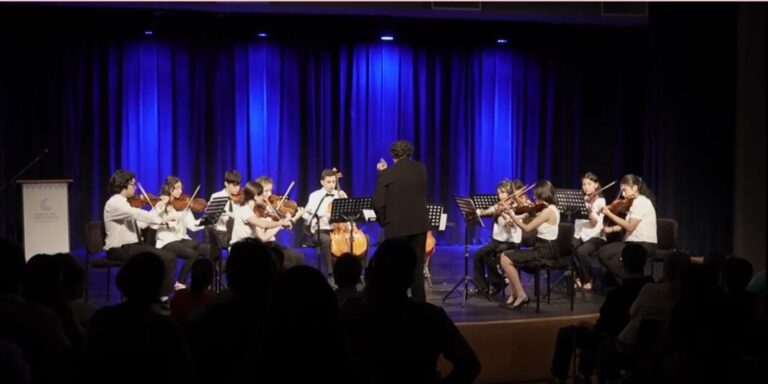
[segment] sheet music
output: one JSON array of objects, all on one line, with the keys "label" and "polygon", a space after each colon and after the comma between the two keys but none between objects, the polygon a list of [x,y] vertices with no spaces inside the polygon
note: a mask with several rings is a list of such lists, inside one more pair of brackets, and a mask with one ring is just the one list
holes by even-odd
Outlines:
[{"label": "sheet music", "polygon": [[447,223],[447,213],[442,213],[440,218],[440,222],[438,230],[440,231],[444,231],[446,227]]},{"label": "sheet music", "polygon": [[363,209],[362,212],[365,219],[365,221],[370,222],[376,221],[377,218],[374,210],[370,209]]}]

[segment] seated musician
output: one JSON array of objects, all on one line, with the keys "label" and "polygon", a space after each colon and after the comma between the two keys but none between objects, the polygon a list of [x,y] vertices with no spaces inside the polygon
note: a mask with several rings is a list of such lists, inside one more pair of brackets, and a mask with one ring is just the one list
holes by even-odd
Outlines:
[{"label": "seated musician", "polygon": [[559,233],[560,213],[557,207],[553,185],[548,180],[543,180],[536,183],[533,189],[534,201],[540,209],[529,223],[525,223],[515,215],[511,216],[512,222],[525,232],[536,231],[536,242],[534,248],[521,250],[510,250],[502,253],[500,264],[510,281],[510,292],[509,299],[503,306],[513,309],[529,302],[529,298],[523,288],[517,268],[522,264],[533,262],[541,262],[558,258],[558,253],[556,241]]},{"label": "seated musician", "polygon": [[263,189],[262,184],[255,181],[251,181],[245,184],[243,191],[244,195],[242,205],[235,206],[231,215],[234,220],[230,245],[246,238],[257,238],[263,241],[268,241],[283,228],[292,228],[293,222],[286,218],[279,220],[275,220],[257,215],[256,210],[259,205],[264,205]]},{"label": "seated musician", "polygon": [[[311,239],[313,243],[318,249],[329,277],[333,275],[333,266],[335,259],[331,253],[331,230],[329,205],[335,198],[348,198],[347,194],[342,190],[337,188],[338,180],[336,171],[330,169],[326,169],[321,172],[321,178],[320,180],[321,188],[311,193],[309,197],[303,217],[306,226],[311,235]],[[367,264],[367,249],[361,258],[364,268]],[[370,240],[366,243],[370,244]]]},{"label": "seated musician", "polygon": [[[186,288],[187,279],[192,266],[199,255],[205,257],[209,254],[209,245],[195,241],[188,235],[186,231],[198,231],[202,229],[189,209],[178,211],[173,204],[165,204],[165,208],[159,212],[161,216],[170,218],[176,216],[176,220],[169,220],[166,225],[157,226],[156,247],[173,252],[176,256],[184,261],[175,286],[176,290]],[[168,196],[172,201],[181,197],[183,189],[183,184],[177,176],[167,176],[159,196]]]},{"label": "seated musician", "polygon": [[114,172],[109,181],[108,186],[112,195],[104,206],[103,217],[106,234],[104,249],[108,258],[120,261],[126,261],[138,254],[147,252],[155,254],[160,257],[165,266],[165,279],[160,293],[162,301],[166,301],[174,289],[173,281],[176,265],[176,256],[168,250],[159,249],[151,245],[143,243],[141,238],[139,221],[145,226],[151,224],[162,224],[167,221],[159,215],[168,201],[168,197],[162,197],[150,212],[131,206],[128,201],[136,192],[136,182],[134,174],[129,171],[120,169]]},{"label": "seated musician", "polygon": [[574,236],[572,240],[572,245],[578,264],[578,276],[575,281],[576,286],[585,290],[592,290],[592,280],[590,256],[606,243],[607,239],[602,232],[603,224],[603,217],[602,208],[606,206],[605,198],[597,193],[601,186],[597,175],[591,172],[587,172],[582,178],[582,188],[588,213],[587,219],[578,219],[574,220]]},{"label": "seated musician", "polygon": [[657,249],[657,226],[656,213],[653,202],[655,196],[640,177],[632,174],[626,174],[620,181],[620,187],[623,198],[628,200],[631,204],[628,209],[625,219],[617,215],[608,207],[603,207],[602,213],[612,222],[603,227],[603,233],[608,234],[616,232],[625,231],[624,240],[610,243],[600,248],[598,254],[598,259],[616,279],[621,280],[625,276],[621,266],[620,257],[622,250],[627,243],[637,243],[645,249],[649,257],[653,257]]},{"label": "seated musician", "polygon": [[242,178],[239,172],[235,170],[227,170],[224,175],[224,188],[220,191],[211,194],[208,204],[216,198],[225,197],[229,197],[230,199],[225,206],[223,212],[215,224],[205,227],[206,235],[210,242],[209,259],[216,261],[220,259],[221,255],[221,248],[227,247],[229,240],[227,237],[227,222],[232,219],[232,213],[237,204],[233,203],[232,196],[240,196],[241,192],[241,185]]},{"label": "seated musician", "polygon": [[[262,240],[281,250],[284,255],[284,265],[285,269],[298,265],[302,265],[304,262],[304,258],[302,254],[297,252],[291,248],[283,245],[277,242],[274,234],[268,238]],[[279,216],[279,212],[278,214],[269,203],[269,199],[272,194],[274,182],[270,177],[262,176],[254,180],[258,183],[262,185],[263,189],[262,197],[268,211],[272,211],[272,213]],[[294,215],[286,218],[293,225],[300,219],[304,212],[303,208],[299,208]]]},{"label": "seated musician", "polygon": [[[480,294],[496,295],[504,288],[503,277],[499,271],[499,253],[512,249],[518,249],[522,238],[522,230],[512,223],[510,216],[512,211],[504,208],[508,205],[517,204],[513,202],[505,204],[513,194],[523,189],[523,183],[519,180],[502,180],[497,186],[497,193],[500,203],[483,210],[478,210],[478,216],[493,216],[494,222],[491,241],[473,253],[474,275]],[[520,198],[528,200],[524,194]]]}]

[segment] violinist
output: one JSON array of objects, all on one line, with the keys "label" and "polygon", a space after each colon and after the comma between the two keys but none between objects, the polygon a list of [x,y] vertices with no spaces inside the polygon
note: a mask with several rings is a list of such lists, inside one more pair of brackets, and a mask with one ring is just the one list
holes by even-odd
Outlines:
[{"label": "violinist", "polygon": [[249,181],[243,190],[243,204],[235,206],[232,216],[234,220],[230,245],[245,238],[257,238],[265,242],[270,240],[281,228],[290,228],[293,224],[291,220],[287,219],[275,220],[268,218],[258,216],[256,212],[259,207],[264,208],[266,201],[263,195],[263,185],[255,181]]},{"label": "violinist", "polygon": [[[208,253],[208,245],[200,243],[190,238],[186,231],[198,231],[202,229],[188,207],[185,211],[185,205],[181,204],[182,211],[173,207],[180,204],[168,203],[160,213],[161,217],[165,217],[169,220],[166,225],[157,226],[156,247],[173,252],[177,258],[184,260],[174,289],[178,290],[186,288],[186,281],[192,266],[199,255],[205,257]],[[180,179],[175,176],[167,176],[160,192],[160,197],[166,196],[170,198],[170,202],[179,201],[182,195],[183,185]]]},{"label": "violinist", "polygon": [[[337,172],[332,169],[326,169],[321,172],[321,178],[320,180],[321,188],[311,193],[308,199],[306,206],[307,210],[303,213],[303,218],[313,243],[317,248],[323,259],[328,276],[332,276],[334,259],[331,254],[331,225],[329,221],[330,215],[328,208],[331,202],[337,198],[348,198],[347,194],[342,190],[337,188],[338,184]],[[363,267],[367,265],[367,252],[362,258]]]},{"label": "violinist", "polygon": [[499,203],[484,210],[478,210],[478,216],[492,216],[494,221],[491,241],[474,252],[473,259],[475,281],[479,289],[478,293],[494,296],[504,288],[502,276],[498,270],[500,253],[505,251],[519,248],[522,237],[522,230],[511,221],[510,216],[513,212],[510,208],[518,205],[518,200],[523,199],[527,200],[524,194],[513,196],[523,190],[524,184],[519,180],[510,181],[505,179],[499,182],[496,190]]},{"label": "violinist", "polygon": [[224,189],[214,193],[210,196],[209,204],[214,198],[225,197],[229,197],[230,199],[225,206],[223,212],[216,223],[205,228],[205,232],[210,242],[209,258],[213,261],[219,260],[221,256],[221,248],[227,247],[229,242],[227,235],[227,225],[228,221],[232,220],[232,213],[235,207],[239,206],[240,202],[232,200],[242,198],[242,193],[241,186],[242,178],[240,174],[237,170],[227,170],[224,175]]},{"label": "violinist", "polygon": [[602,233],[603,225],[603,217],[602,208],[606,206],[605,198],[601,196],[598,192],[601,186],[599,179],[593,172],[587,172],[581,179],[582,189],[588,214],[588,219],[576,219],[574,222],[574,237],[572,240],[572,247],[578,261],[578,269],[579,275],[575,280],[575,285],[585,290],[592,290],[592,278],[590,264],[590,256],[606,243],[606,236]]},{"label": "violinist", "polygon": [[[637,243],[644,247],[649,258],[655,253],[657,248],[657,231],[656,214],[653,202],[654,197],[651,191],[640,177],[632,174],[626,174],[620,181],[620,188],[624,201],[618,200],[603,208],[602,211],[612,224],[604,226],[603,233],[608,234],[621,231],[626,231],[622,241],[610,243],[600,248],[598,255],[599,260],[615,278],[619,279],[623,278],[623,272],[619,258],[626,243]],[[622,205],[628,205],[626,218],[621,217],[611,210],[611,206]]]},{"label": "violinist", "polygon": [[[276,233],[271,236],[262,240],[267,243],[269,243],[282,251],[284,255],[284,265],[285,269],[298,265],[302,265],[304,263],[304,259],[303,255],[277,242],[275,236]],[[271,214],[279,217],[279,213],[269,203],[269,199],[272,194],[274,182],[270,177],[262,176],[254,180],[263,186],[263,197],[266,209]],[[300,219],[304,212],[304,210],[300,208],[291,216],[287,214],[285,218],[293,225]]]},{"label": "violinist", "polygon": [[146,226],[150,224],[163,224],[167,220],[160,216],[160,212],[164,209],[169,197],[161,197],[154,207],[149,212],[139,208],[132,207],[127,200],[136,194],[137,184],[133,172],[121,169],[114,172],[109,181],[108,186],[109,190],[113,194],[104,206],[103,217],[106,234],[104,249],[108,258],[120,261],[125,261],[140,253],[151,253],[157,255],[164,262],[166,274],[160,294],[163,301],[167,301],[169,294],[173,292],[173,277],[176,266],[176,258],[173,253],[144,243],[141,238],[139,222]]},{"label": "violinist", "polygon": [[529,299],[522,286],[516,265],[525,263],[556,259],[558,255],[556,240],[558,236],[560,219],[560,215],[555,197],[553,184],[546,180],[541,180],[533,186],[534,202],[536,206],[543,207],[527,225],[518,216],[511,216],[511,221],[524,232],[529,232],[535,230],[537,234],[535,246],[531,249],[517,250],[510,250],[503,252],[500,262],[502,269],[506,274],[510,282],[510,290],[509,299],[502,306],[510,309],[514,309],[528,303]]}]

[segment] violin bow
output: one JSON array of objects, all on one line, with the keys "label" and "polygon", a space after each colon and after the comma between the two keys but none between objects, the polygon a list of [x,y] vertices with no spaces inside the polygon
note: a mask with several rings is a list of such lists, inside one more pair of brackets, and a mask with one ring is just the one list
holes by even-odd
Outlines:
[{"label": "violin bow", "polygon": [[276,209],[277,210],[279,210],[282,206],[295,183],[295,181],[292,181],[284,194],[281,198]]},{"label": "violin bow", "polygon": [[610,187],[616,183],[616,180],[613,181],[607,185],[601,188],[595,192],[596,195],[602,192]]},{"label": "violin bow", "polygon": [[189,200],[184,209],[184,211],[188,210],[192,202],[195,198],[200,188],[200,185],[198,185]]},{"label": "violin bow", "polygon": [[156,211],[159,213],[159,211],[157,211],[156,206],[153,204],[152,203],[148,195],[143,187],[140,182],[138,182],[137,180],[136,185],[139,189],[141,191],[142,195],[150,206]]}]

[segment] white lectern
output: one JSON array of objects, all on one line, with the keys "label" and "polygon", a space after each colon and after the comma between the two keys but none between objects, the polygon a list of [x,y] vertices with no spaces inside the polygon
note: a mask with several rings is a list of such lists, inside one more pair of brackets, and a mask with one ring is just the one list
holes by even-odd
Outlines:
[{"label": "white lectern", "polygon": [[70,252],[69,220],[68,203],[68,187],[72,180],[17,180],[22,187],[24,248],[27,261],[34,255],[42,253],[52,254],[62,252],[66,253]]}]

